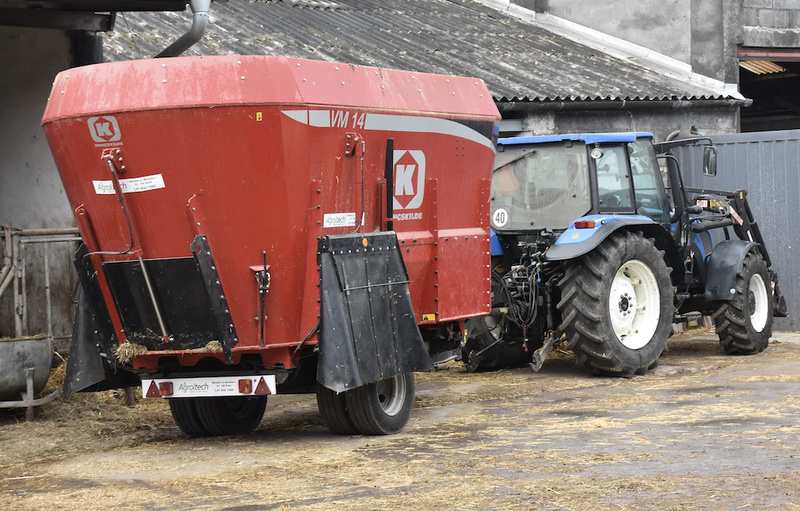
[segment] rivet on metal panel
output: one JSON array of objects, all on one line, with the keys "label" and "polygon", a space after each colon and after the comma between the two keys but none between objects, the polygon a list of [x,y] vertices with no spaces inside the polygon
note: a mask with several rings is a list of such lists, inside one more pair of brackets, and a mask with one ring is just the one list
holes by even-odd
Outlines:
[{"label": "rivet on metal panel", "polygon": [[245,80],[245,76],[241,76],[241,80]]},{"label": "rivet on metal panel", "polygon": [[199,226],[201,225],[200,222],[197,222],[196,225]]}]

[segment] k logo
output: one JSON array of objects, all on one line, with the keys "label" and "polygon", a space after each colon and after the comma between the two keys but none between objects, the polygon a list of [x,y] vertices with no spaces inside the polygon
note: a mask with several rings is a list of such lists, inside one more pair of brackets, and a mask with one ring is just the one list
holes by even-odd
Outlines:
[{"label": "k logo", "polygon": [[88,119],[88,127],[93,140],[100,143],[115,142],[121,140],[121,135],[117,121],[114,116],[105,116],[103,117],[92,117]]},{"label": "k logo", "polygon": [[393,155],[394,167],[394,196],[393,205],[395,210],[408,210],[420,208],[424,195],[425,173],[425,157],[423,152],[418,150],[395,150]]}]

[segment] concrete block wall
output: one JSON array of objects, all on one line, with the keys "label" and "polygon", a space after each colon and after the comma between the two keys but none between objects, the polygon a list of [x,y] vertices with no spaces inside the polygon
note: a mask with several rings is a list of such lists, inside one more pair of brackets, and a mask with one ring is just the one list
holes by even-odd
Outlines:
[{"label": "concrete block wall", "polygon": [[800,0],[742,0],[742,18],[743,22],[742,45],[748,47],[785,48],[800,48]]}]

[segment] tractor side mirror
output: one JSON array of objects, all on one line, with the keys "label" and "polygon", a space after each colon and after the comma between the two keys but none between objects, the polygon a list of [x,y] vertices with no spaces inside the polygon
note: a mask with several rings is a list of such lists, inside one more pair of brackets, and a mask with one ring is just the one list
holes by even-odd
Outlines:
[{"label": "tractor side mirror", "polygon": [[716,176],[717,172],[717,158],[716,147],[712,146],[705,146],[703,154],[703,174],[710,177]]}]

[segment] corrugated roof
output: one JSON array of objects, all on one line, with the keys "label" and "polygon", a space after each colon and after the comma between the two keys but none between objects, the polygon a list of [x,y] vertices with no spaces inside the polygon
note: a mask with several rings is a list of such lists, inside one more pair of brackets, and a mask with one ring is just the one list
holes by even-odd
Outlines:
[{"label": "corrugated roof", "polygon": [[770,61],[759,61],[754,60],[750,61],[740,61],[739,66],[757,75],[782,73],[787,72],[787,69],[780,65]]},{"label": "corrugated roof", "polygon": [[[231,0],[226,3],[212,3],[209,28],[203,39],[183,55],[248,54],[280,55],[417,71],[481,77],[497,101],[646,100],[724,99],[732,97],[723,90],[695,81],[674,77],[610,55],[504,13],[474,0]],[[117,20],[116,31],[108,35],[105,52],[108,61],[150,57],[171,43],[190,26],[189,13],[162,12],[158,13],[125,13]]]}]

